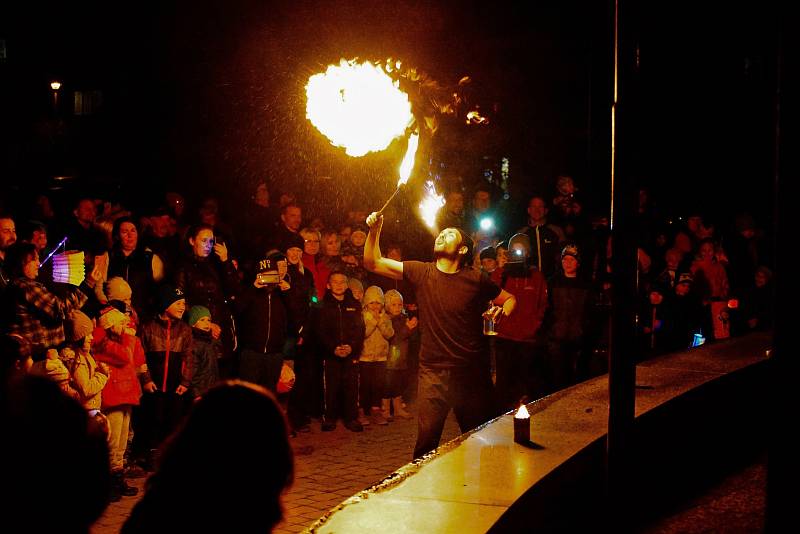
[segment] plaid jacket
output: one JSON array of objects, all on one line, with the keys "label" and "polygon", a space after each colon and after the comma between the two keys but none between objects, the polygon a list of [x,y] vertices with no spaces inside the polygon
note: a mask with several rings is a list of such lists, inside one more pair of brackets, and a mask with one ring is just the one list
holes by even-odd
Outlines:
[{"label": "plaid jacket", "polygon": [[19,334],[31,343],[33,354],[42,353],[47,349],[56,347],[65,341],[63,322],[71,311],[80,309],[86,302],[88,297],[84,292],[75,287],[69,287],[65,296],[60,296],[51,291],[41,283],[24,277],[20,277],[12,281],[8,288],[5,296],[9,301],[13,309],[7,331]]}]

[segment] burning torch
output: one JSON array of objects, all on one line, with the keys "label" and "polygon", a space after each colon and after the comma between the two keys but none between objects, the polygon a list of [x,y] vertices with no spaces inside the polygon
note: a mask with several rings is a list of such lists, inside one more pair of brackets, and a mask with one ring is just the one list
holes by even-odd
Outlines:
[{"label": "burning torch", "polygon": [[393,193],[377,213],[380,217],[391,202],[396,196],[407,182],[414,167],[415,155],[418,147],[419,139],[419,132],[414,132],[409,137],[407,150],[399,169],[399,178],[396,189]]}]

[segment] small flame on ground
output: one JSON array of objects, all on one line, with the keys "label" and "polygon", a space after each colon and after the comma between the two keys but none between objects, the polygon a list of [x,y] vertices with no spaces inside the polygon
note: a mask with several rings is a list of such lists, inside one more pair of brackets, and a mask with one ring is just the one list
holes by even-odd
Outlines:
[{"label": "small flame on ground", "polygon": [[525,405],[523,403],[516,412],[514,417],[518,419],[520,419],[529,418],[530,416]]},{"label": "small flame on ground", "polygon": [[445,201],[443,196],[438,194],[436,190],[433,182],[430,180],[426,182],[424,196],[419,205],[420,214],[424,222],[429,228],[434,229],[436,224],[436,215],[440,208],[444,205]]},{"label": "small flame on ground", "polygon": [[414,167],[416,151],[417,151],[419,140],[419,134],[416,132],[410,135],[408,142],[408,148],[399,169],[399,173],[400,177],[398,181],[398,186],[405,184],[408,180]]},{"label": "small flame on ground", "polygon": [[467,113],[466,124],[488,124],[489,122],[488,118],[484,117],[477,111],[471,111]]},{"label": "small flame on ground", "polygon": [[359,63],[342,59],[339,65],[329,65],[326,71],[310,77],[306,86],[307,103],[306,116],[318,130],[326,136],[334,146],[343,147],[348,155],[356,157],[386,149],[393,140],[403,135],[414,120],[408,95],[399,88],[399,82],[392,79],[381,66],[367,62]]}]

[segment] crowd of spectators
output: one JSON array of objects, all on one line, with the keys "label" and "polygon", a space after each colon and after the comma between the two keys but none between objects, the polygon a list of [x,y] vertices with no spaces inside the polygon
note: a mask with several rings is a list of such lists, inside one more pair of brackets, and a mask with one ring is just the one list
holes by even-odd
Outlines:
[{"label": "crowd of spectators", "polygon": [[[420,343],[416,300],[407,283],[371,274],[363,266],[366,211],[354,210],[337,220],[306,219],[303,202],[286,193],[274,203],[266,182],[257,184],[249,204],[227,219],[216,198],[204,200],[192,216],[182,195],[168,192],[159,208],[143,212],[89,196],[77,198],[65,220],[59,220],[46,194],[33,203],[0,213],[0,299],[5,383],[25,373],[48,378],[83,407],[107,438],[113,500],[136,494],[125,478],[154,470],[163,446],[189,412],[222,379],[242,379],[279,395],[291,432],[309,432],[315,419],[323,432],[335,429],[339,419],[351,432],[388,424],[395,418],[409,418]],[[517,312],[498,325],[492,348],[498,414],[527,398],[537,398],[604,371],[608,316],[613,303],[609,274],[610,236],[605,219],[586,215],[578,188],[571,177],[561,176],[554,192],[528,198],[526,220],[514,221],[493,203],[490,187],[477,187],[468,206],[463,188],[449,190],[437,224],[465,229],[476,243],[475,266],[517,298]],[[712,340],[772,327],[772,297],[767,241],[750,214],[731,214],[731,233],[722,232],[698,211],[670,221],[656,213],[643,190],[637,219],[639,271],[638,339],[641,359],[666,351],[684,350],[704,339]],[[65,237],[64,249],[83,252],[86,277],[79,285],[53,282],[52,262],[45,259]],[[384,248],[387,257],[401,261],[411,248],[400,236]],[[171,453],[187,445],[176,439]]]}]

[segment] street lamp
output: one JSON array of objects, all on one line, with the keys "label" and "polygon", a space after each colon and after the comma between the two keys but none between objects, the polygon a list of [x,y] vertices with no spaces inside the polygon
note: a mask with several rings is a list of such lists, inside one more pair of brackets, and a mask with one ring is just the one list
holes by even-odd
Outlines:
[{"label": "street lamp", "polygon": [[58,101],[58,92],[61,86],[61,82],[57,81],[51,81],[50,86],[53,91],[53,101],[54,111],[57,111]]}]

